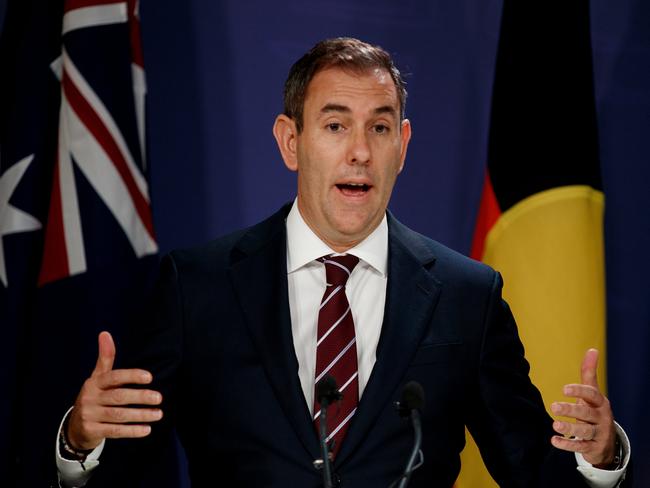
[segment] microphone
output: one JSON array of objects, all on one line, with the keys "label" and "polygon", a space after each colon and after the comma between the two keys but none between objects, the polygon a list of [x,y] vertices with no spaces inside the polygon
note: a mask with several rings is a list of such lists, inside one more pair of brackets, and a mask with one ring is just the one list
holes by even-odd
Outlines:
[{"label": "microphone", "polygon": [[[396,405],[399,415],[404,418],[409,417],[413,426],[414,432],[414,442],[413,447],[404,471],[400,478],[391,484],[389,488],[394,487],[399,480],[399,488],[406,488],[412,474],[423,462],[423,454],[421,450],[422,434],[420,412],[424,407],[424,391],[421,385],[415,381],[410,381],[405,386],[403,390],[401,399]],[[416,466],[415,463],[418,453],[420,457],[420,461]]]},{"label": "microphone", "polygon": [[327,408],[333,403],[341,399],[342,395],[338,389],[335,379],[330,375],[326,375],[316,386],[316,398],[320,406],[319,422],[320,434],[321,459],[315,460],[314,466],[318,468],[322,468],[324,488],[332,488],[331,463],[330,464],[329,450],[327,444]]}]

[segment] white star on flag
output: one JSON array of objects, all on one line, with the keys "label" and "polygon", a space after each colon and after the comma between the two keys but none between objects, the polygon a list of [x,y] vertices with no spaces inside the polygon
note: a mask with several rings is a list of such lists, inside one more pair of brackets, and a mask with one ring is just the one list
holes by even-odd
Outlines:
[{"label": "white star on flag", "polygon": [[0,279],[6,289],[8,284],[4,254],[3,237],[6,235],[37,230],[42,227],[40,222],[32,216],[23,211],[16,208],[9,204],[9,200],[24,174],[34,158],[33,154],[23,159],[9,168],[0,178]]}]

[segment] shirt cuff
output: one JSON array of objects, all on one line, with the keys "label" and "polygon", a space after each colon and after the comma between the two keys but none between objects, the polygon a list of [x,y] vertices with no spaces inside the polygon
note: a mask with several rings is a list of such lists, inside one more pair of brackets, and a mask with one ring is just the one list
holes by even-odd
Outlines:
[{"label": "shirt cuff", "polygon": [[623,459],[622,468],[615,470],[605,470],[594,467],[584,459],[581,453],[575,453],[576,460],[578,465],[577,469],[583,476],[588,485],[593,488],[613,488],[619,485],[620,482],[624,480],[630,458],[631,448],[629,440],[625,432],[619,424],[615,422],[616,433],[623,450]]},{"label": "shirt cuff", "polygon": [[61,421],[56,440],[56,445],[55,449],[56,455],[56,463],[58,472],[59,486],[67,488],[76,488],[85,486],[91,476],[93,471],[99,464],[99,457],[103,450],[105,443],[105,439],[88,455],[83,463],[79,461],[64,459],[60,452],[59,437],[66,419],[74,407],[70,407]]}]

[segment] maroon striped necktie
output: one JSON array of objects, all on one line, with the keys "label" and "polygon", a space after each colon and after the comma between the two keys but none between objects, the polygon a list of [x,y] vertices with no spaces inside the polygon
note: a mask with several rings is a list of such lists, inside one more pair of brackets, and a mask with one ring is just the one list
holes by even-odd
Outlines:
[{"label": "maroon striped necktie", "polygon": [[[327,441],[332,447],[332,453],[335,457],[358,405],[358,378],[357,351],[353,318],[345,291],[345,284],[360,258],[350,255],[327,256],[319,260],[325,264],[327,285],[320,307],[318,320],[317,351],[315,378],[315,386],[327,375],[333,376],[343,397],[342,401],[329,406],[327,411],[328,435]],[[314,421],[317,432],[319,432],[319,422],[320,406],[315,395],[314,406]]]}]

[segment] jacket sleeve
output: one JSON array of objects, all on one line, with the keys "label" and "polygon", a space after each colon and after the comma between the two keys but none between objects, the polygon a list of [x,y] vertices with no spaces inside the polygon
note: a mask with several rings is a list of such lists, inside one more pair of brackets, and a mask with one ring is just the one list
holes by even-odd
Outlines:
[{"label": "jacket sleeve", "polygon": [[170,486],[169,477],[178,476],[177,463],[177,447],[173,432],[177,411],[177,400],[181,393],[178,386],[182,363],[183,321],[182,289],[175,262],[172,256],[166,256],[161,263],[160,272],[150,305],[127,339],[127,344],[117,345],[118,368],[141,368],[150,371],[153,376],[153,382],[145,387],[162,392],[163,419],[152,424],[152,432],[148,437],[140,439],[108,439],[96,469],[86,486],[90,488],[115,487],[140,487],[143,479],[147,480],[146,486],[155,486],[158,478],[163,486]]}]

